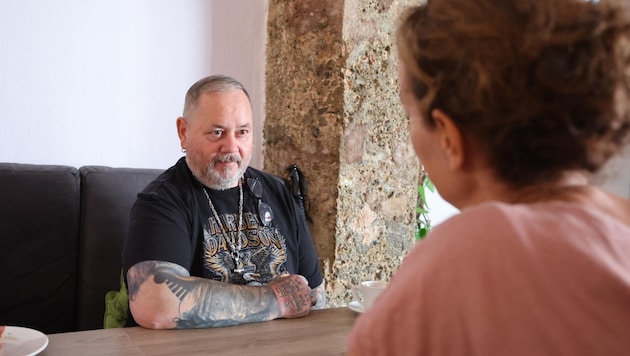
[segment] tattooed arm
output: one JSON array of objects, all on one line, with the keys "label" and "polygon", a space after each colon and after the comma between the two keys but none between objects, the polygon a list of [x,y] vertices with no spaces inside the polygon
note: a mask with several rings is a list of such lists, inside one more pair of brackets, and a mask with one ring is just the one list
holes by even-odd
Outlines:
[{"label": "tattooed arm", "polygon": [[143,261],[131,267],[127,274],[130,310],[136,322],[143,327],[155,329],[217,327],[243,323],[264,321],[279,318],[289,318],[302,316],[308,314],[312,301],[309,288],[304,277],[297,275],[289,275],[276,278],[265,286],[248,286],[225,283],[197,277],[191,277],[186,269],[174,263],[158,261]]}]

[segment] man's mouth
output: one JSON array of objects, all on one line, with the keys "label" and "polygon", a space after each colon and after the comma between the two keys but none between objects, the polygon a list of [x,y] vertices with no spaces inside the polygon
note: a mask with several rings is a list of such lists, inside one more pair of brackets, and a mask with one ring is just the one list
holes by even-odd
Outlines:
[{"label": "man's mouth", "polygon": [[216,158],[215,164],[227,164],[234,163],[238,165],[240,164],[240,159],[239,157],[231,156],[224,156],[226,157],[221,157],[217,159]]}]

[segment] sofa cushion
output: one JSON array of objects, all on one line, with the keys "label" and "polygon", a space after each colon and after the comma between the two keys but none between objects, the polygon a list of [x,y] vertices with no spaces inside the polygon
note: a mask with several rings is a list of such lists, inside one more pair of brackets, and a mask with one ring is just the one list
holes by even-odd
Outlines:
[{"label": "sofa cushion", "polygon": [[79,270],[77,330],[102,329],[105,309],[105,296],[108,291],[120,289],[121,257],[122,246],[128,230],[130,209],[136,199],[137,194],[150,182],[156,178],[164,170],[133,168],[115,168],[99,166],[84,166],[79,169],[81,178],[81,210],[80,253]]},{"label": "sofa cushion", "polygon": [[0,282],[2,293],[0,300],[0,324],[15,325],[34,328],[46,333],[54,333],[75,330],[75,319],[79,224],[79,174],[76,168],[65,166],[0,163],[0,270]]}]

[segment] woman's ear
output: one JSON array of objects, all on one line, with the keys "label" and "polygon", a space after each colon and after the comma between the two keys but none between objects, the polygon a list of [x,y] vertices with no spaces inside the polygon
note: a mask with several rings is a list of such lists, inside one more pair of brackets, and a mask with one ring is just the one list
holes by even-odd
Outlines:
[{"label": "woman's ear", "polygon": [[465,159],[465,154],[463,137],[460,129],[446,113],[439,109],[434,109],[431,113],[433,119],[440,136],[438,143],[448,161],[448,166],[452,171],[463,167]]}]

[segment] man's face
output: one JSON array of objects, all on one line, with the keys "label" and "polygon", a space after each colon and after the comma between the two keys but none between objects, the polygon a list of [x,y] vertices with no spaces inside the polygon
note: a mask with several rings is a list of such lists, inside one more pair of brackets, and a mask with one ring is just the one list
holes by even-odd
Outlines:
[{"label": "man's face", "polygon": [[238,181],[250,163],[253,143],[252,130],[252,114],[251,105],[246,95],[240,89],[231,91],[201,94],[196,109],[192,111],[190,119],[178,118],[177,123],[178,133],[182,147],[186,149],[187,163],[195,177],[205,185],[211,188],[224,190],[238,185]]}]

